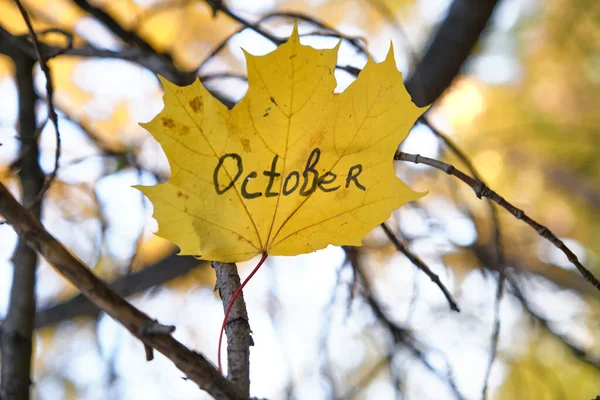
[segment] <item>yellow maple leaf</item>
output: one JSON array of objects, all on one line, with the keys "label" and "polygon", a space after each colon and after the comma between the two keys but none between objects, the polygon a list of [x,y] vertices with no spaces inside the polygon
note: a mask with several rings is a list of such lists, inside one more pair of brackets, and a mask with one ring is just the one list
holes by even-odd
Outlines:
[{"label": "yellow maple leaf", "polygon": [[179,87],[163,79],[165,108],[151,121],[143,125],[160,143],[170,163],[172,177],[169,182],[151,187],[139,187],[154,204],[154,214],[159,226],[158,234],[179,246],[182,254],[190,254],[217,261],[236,262],[247,260],[262,253],[273,255],[295,255],[323,248],[329,245],[360,245],[363,236],[390,216],[392,210],[420,197],[396,177],[392,156],[422,110],[414,105],[405,89],[391,51],[383,63],[368,62],[356,81],[340,94],[333,94],[336,85],[334,74],[338,48],[321,50],[301,45],[296,27],[289,40],[271,53],[260,57],[247,54],[249,88],[245,98],[230,111],[210,94],[198,80],[188,87]]}]

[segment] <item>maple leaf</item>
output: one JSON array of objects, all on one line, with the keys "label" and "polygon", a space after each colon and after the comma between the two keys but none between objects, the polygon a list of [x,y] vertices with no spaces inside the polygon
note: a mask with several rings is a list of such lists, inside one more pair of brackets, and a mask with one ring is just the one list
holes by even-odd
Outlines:
[{"label": "maple leaf", "polygon": [[143,125],[160,143],[170,163],[172,177],[168,182],[151,187],[139,187],[154,204],[154,214],[159,226],[158,234],[180,246],[180,254],[189,254],[216,261],[235,262],[247,260],[259,254],[292,255],[311,252],[329,245],[360,245],[362,237],[403,204],[421,197],[396,177],[392,156],[422,111],[412,103],[395,64],[391,49],[385,61],[377,64],[370,59],[357,79],[341,94],[333,94],[336,83],[334,76],[338,48],[320,50],[301,45],[296,27],[289,40],[265,56],[247,55],[249,89],[243,100],[230,111],[210,94],[198,80],[188,87],[179,87],[161,78],[164,89],[164,108],[152,121]]}]

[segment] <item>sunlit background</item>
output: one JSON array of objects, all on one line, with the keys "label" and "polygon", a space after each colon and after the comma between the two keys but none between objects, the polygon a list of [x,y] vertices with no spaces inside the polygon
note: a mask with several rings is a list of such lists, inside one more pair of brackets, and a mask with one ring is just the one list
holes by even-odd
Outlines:
[{"label": "sunlit background", "polygon": [[[392,245],[379,228],[366,237],[358,255],[371,290],[389,319],[409,331],[423,354],[398,341],[372,311],[342,249],[333,247],[298,257],[271,257],[244,290],[255,345],[251,349],[251,395],[273,399],[428,399],[480,399],[491,347],[497,274],[489,268],[493,229],[487,205],[458,181],[428,167],[397,163],[398,175],[414,189],[428,192],[426,197],[395,212],[387,223],[439,276],[460,305],[461,314],[452,312],[439,289]],[[502,0],[458,79],[430,111],[429,120],[463,149],[489,185],[562,238],[587,267],[599,275],[600,227],[600,5],[596,0]],[[43,221],[47,229],[100,276],[109,281],[137,273],[170,254],[174,247],[151,233],[157,229],[151,206],[131,185],[151,185],[168,177],[168,163],[156,141],[137,123],[148,121],[162,108],[162,90],[154,73],[128,61],[64,56],[51,61],[62,141],[59,173],[44,201]],[[517,275],[526,305],[509,286],[500,306],[501,329],[497,357],[490,374],[490,399],[591,399],[600,394],[600,295],[582,280],[566,257],[527,226],[499,210],[507,266]],[[189,399],[210,398],[161,355],[146,363],[142,344],[103,313],[93,318],[66,319],[38,330],[35,339],[34,399]],[[94,2],[162,51],[171,51],[178,66],[186,71],[202,65],[198,75],[228,74],[208,80],[206,86],[237,103],[247,90],[243,49],[252,54],[266,54],[276,46],[248,28],[233,36],[215,57],[204,63],[215,47],[240,26],[221,13],[216,17],[203,1],[109,0]],[[225,2],[238,14],[252,21],[276,11],[302,12],[334,27],[346,36],[363,38],[376,61],[383,60],[392,41],[399,70],[408,75],[438,24],[445,18],[451,0],[295,0],[238,1]],[[176,325],[175,337],[215,362],[223,307],[214,289],[215,275],[206,264],[178,278],[130,297],[132,303],[164,324]],[[105,27],[65,0],[24,1],[39,28],[57,27],[77,33],[75,44],[87,42],[103,49],[120,50],[121,44]],[[10,60],[2,55],[0,63],[0,178],[15,193],[20,193],[16,172],[9,167],[19,154],[17,89]],[[42,260],[37,277],[38,306],[42,309],[68,300],[78,292]],[[417,124],[402,145],[404,151],[441,159],[465,167],[426,125]],[[6,314],[12,277],[11,256],[17,240],[11,226],[0,225],[0,319]],[[0,0],[0,24],[12,33],[27,33],[13,0]],[[48,122],[40,136],[41,166],[47,174],[54,166],[55,130]],[[323,48],[335,46],[339,39],[315,35],[320,31],[308,23],[299,23],[303,43]],[[362,68],[367,59],[343,40],[337,63]],[[279,38],[291,34],[292,19],[276,17],[262,25]],[[353,82],[351,74],[337,70],[338,92]],[[44,94],[45,78],[38,68],[35,76],[38,93]],[[40,122],[46,119],[46,104],[40,99],[37,109]],[[238,264],[244,278],[257,260]],[[585,350],[586,354],[575,355],[564,342]],[[46,37],[60,44],[61,37]]]}]

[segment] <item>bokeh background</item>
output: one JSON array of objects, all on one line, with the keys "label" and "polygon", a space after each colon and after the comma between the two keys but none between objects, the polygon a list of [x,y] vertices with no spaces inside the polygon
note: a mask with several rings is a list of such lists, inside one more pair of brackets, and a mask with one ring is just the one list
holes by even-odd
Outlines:
[{"label": "bokeh background", "polygon": [[[491,353],[494,322],[500,318],[499,344],[489,379],[489,399],[592,399],[600,394],[600,297],[556,248],[501,209],[498,213],[508,281],[497,316],[495,312],[498,266],[494,264],[494,227],[487,204],[462,183],[426,166],[397,163],[398,175],[416,190],[429,191],[426,197],[393,213],[388,223],[400,240],[438,275],[460,305],[461,313],[452,312],[439,289],[396,249],[379,227],[365,238],[363,247],[346,250],[334,247],[298,257],[271,257],[244,290],[255,346],[251,348],[251,394],[274,399],[480,399]],[[600,228],[600,3],[594,0],[502,0],[458,78],[427,114],[430,122],[457,144],[492,188],[557,234],[597,276]],[[156,141],[137,123],[148,121],[162,108],[162,90],[155,74],[134,60],[64,55],[50,60],[62,141],[59,174],[44,198],[42,220],[47,229],[103,279],[116,283],[135,305],[162,323],[176,325],[176,338],[216,362],[217,342],[223,312],[210,265],[187,257],[175,257],[173,245],[153,235],[152,206],[131,185],[150,185],[168,178],[168,163]],[[146,363],[142,345],[110,318],[85,304],[72,286],[41,259],[37,275],[38,308],[33,377],[34,399],[208,399],[162,355]],[[185,71],[197,69],[205,84],[225,102],[236,103],[247,89],[243,49],[255,55],[270,52],[276,45],[250,29],[242,29],[240,23],[200,1],[170,0],[90,1],[105,10],[126,29],[134,31],[160,52],[171,54],[176,66]],[[363,43],[377,62],[383,59],[392,41],[399,70],[408,75],[450,7],[451,0],[282,0],[226,1],[227,8],[251,22],[275,13],[304,13]],[[69,0],[24,0],[37,29],[56,28],[73,33],[75,43],[119,53],[125,47],[107,28]],[[18,95],[13,64],[8,56],[0,56],[0,179],[18,196]],[[426,124],[417,124],[400,148],[405,151],[442,159],[464,169],[464,164]],[[6,314],[12,279],[12,255],[18,238],[10,226],[0,224],[0,319]],[[15,36],[28,32],[12,0],[0,0],[0,25]],[[54,169],[55,133],[52,123],[46,123],[39,139],[41,167],[46,174]],[[339,40],[309,22],[299,21],[303,44],[332,48]],[[345,39],[340,46],[339,64],[362,69],[367,59]],[[275,14],[260,25],[274,36],[286,38],[294,19]],[[44,76],[36,66],[37,117],[40,124],[46,120]],[[355,77],[338,69],[338,92],[348,86]],[[57,46],[64,46],[65,36],[47,33],[42,39]],[[244,278],[257,260],[238,264]],[[229,37],[217,54],[212,52]]]}]

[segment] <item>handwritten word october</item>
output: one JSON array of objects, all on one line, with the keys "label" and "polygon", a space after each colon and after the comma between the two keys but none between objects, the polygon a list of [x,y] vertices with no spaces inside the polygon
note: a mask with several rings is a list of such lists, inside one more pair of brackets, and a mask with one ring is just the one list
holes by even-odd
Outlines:
[{"label": "handwritten word october", "polygon": [[[334,192],[340,188],[341,184],[335,185],[338,177],[335,173],[329,171],[321,176],[316,168],[322,152],[318,147],[311,152],[303,170],[290,172],[284,179],[281,189],[281,195],[289,196],[299,189],[299,195],[308,196],[318,189],[324,192]],[[233,187],[244,172],[242,159],[240,155],[235,153],[227,153],[220,157],[213,174],[213,181],[216,193],[221,196]],[[270,170],[265,170],[261,173],[269,179],[265,192],[255,191],[248,187],[252,181],[258,177],[258,171],[252,171],[244,177],[241,186],[241,196],[247,199],[254,199],[262,196],[269,197],[275,197],[280,195],[273,188],[276,178],[281,177],[281,173],[277,172],[277,163],[279,156],[275,155],[272,161]],[[356,164],[349,168],[345,181],[345,189],[352,183],[361,190],[367,190],[358,180],[363,168],[361,164]],[[233,177],[229,177],[226,185],[220,182],[219,173],[225,162],[229,158],[236,161],[237,171]]]}]

